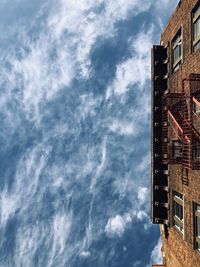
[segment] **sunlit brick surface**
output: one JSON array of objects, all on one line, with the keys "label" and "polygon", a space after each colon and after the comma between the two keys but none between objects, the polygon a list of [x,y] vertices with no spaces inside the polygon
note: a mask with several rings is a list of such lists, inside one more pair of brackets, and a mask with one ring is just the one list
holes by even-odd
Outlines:
[{"label": "sunlit brick surface", "polygon": [[[200,204],[200,170],[189,170],[188,175],[188,179],[189,183],[188,186],[182,183],[182,166],[179,164],[170,164],[169,167],[170,174],[169,185],[170,190],[169,197],[170,201],[169,216],[169,234],[167,239],[165,236],[163,227],[162,229],[163,247],[162,249],[164,261],[166,267],[200,267],[200,253],[195,248],[194,218],[193,203],[197,203]],[[172,56],[172,40],[182,26],[183,56],[182,63],[179,69],[174,74],[172,70],[172,62],[170,62],[170,69],[169,88],[170,92],[182,92],[182,80],[192,73],[200,73],[200,48],[194,53],[192,49],[192,16],[191,14],[193,7],[197,4],[198,0],[183,0],[177,7],[169,21],[161,36],[161,44],[165,45],[169,42],[170,53]],[[184,234],[182,235],[173,225],[173,213],[172,208],[173,196],[172,194],[174,190],[184,195]],[[163,266],[161,265],[152,265],[155,266]]]}]

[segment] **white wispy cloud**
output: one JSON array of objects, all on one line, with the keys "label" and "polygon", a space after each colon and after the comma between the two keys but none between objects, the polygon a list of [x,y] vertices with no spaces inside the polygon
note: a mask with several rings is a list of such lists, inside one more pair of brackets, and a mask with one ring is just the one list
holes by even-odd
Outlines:
[{"label": "white wispy cloud", "polygon": [[81,251],[80,253],[80,257],[85,258],[87,258],[91,256],[91,252],[89,251]]},{"label": "white wispy cloud", "polygon": [[[48,1],[50,13],[45,13],[46,9],[43,4],[33,23],[20,22],[16,27],[15,32],[19,32],[15,43],[1,52],[0,59],[1,68],[0,79],[1,86],[0,95],[0,106],[6,125],[2,130],[4,141],[4,149],[13,142],[7,137],[13,135],[17,144],[17,129],[21,138],[34,143],[28,148],[24,147],[16,161],[16,170],[12,177],[12,186],[2,186],[0,202],[0,211],[1,231],[4,235],[9,222],[14,218],[20,223],[16,224],[15,249],[13,258],[14,266],[31,266],[41,249],[47,249],[38,260],[38,266],[70,266],[70,260],[77,256],[83,259],[93,257],[90,246],[105,233],[109,237],[121,237],[132,224],[139,221],[148,229],[148,209],[146,204],[148,192],[143,180],[138,178],[138,174],[146,170],[149,154],[141,159],[141,163],[135,166],[132,154],[141,143],[139,139],[137,143],[128,143],[127,139],[145,132],[148,124],[150,109],[150,98],[144,91],[150,76],[150,60],[149,49],[152,43],[154,28],[141,25],[138,35],[128,41],[130,57],[117,63],[115,76],[107,89],[106,95],[97,96],[74,86],[73,80],[85,81],[91,78],[92,72],[91,54],[100,41],[110,38],[114,42],[118,29],[118,23],[146,11],[155,4],[155,1],[126,0],[86,0]],[[59,112],[49,128],[41,119],[49,113],[49,121],[54,115],[49,112],[48,102],[53,102],[60,93],[69,93],[75,94],[79,106],[74,107],[73,98],[69,98],[63,106],[63,113]],[[114,99],[120,100],[135,86],[137,87],[136,106],[127,110],[125,101],[116,104]],[[110,196],[105,196],[105,204],[110,203],[103,207],[105,213],[96,214],[96,210],[104,205],[103,198],[99,200],[98,196],[103,196],[104,190],[108,190]],[[122,174],[118,175],[119,169],[113,170],[114,161],[123,158]],[[82,124],[88,116],[93,127],[83,133]],[[127,200],[131,207],[126,214],[120,204],[120,200]],[[24,129],[24,118],[31,123],[32,129]],[[115,136],[122,138],[127,142],[116,143]],[[33,134],[36,126],[38,133],[37,139]],[[17,0],[14,4],[24,4],[24,1]],[[43,21],[39,26],[37,20],[43,17]],[[89,134],[96,136],[94,143]],[[117,198],[111,203],[112,194]],[[80,217],[83,209],[85,218]],[[162,0],[165,5],[169,4],[166,0]],[[65,118],[70,118],[71,125]],[[152,252],[153,261],[156,253]],[[141,105],[137,98],[143,100]],[[6,242],[3,237],[0,243]],[[43,215],[47,211],[52,214]],[[116,252],[113,248],[111,256]],[[106,248],[102,248],[103,255]],[[72,214],[74,208],[76,215]],[[119,152],[114,150],[119,147]],[[6,267],[10,264],[5,262]],[[57,145],[60,150],[56,150]]]},{"label": "white wispy cloud", "polygon": [[63,212],[60,214],[56,214],[53,219],[53,240],[52,245],[53,243],[51,254],[51,259],[53,263],[56,257],[61,257],[62,259],[62,254],[65,253],[65,252],[67,241],[70,231],[71,226],[73,221],[72,218],[71,214],[68,215]]},{"label": "white wispy cloud", "polygon": [[133,210],[133,211],[126,213],[123,215],[121,215],[117,214],[116,216],[112,217],[109,218],[105,227],[105,233],[106,233],[108,237],[122,237],[127,228],[131,225],[131,223],[138,221],[144,222],[144,221],[148,220],[148,216],[146,212],[141,210]]},{"label": "white wispy cloud", "polygon": [[51,244],[50,243],[52,237],[49,231],[49,229],[45,224],[41,222],[37,222],[36,224],[27,226],[28,225],[21,226],[18,230],[16,236],[16,244],[14,258],[13,258],[16,267],[23,266],[31,266],[34,259],[34,256],[38,248],[38,246],[41,246],[44,241],[45,240],[47,244]]},{"label": "white wispy cloud", "polygon": [[128,135],[136,136],[138,132],[138,127],[136,128],[134,124],[135,123],[123,121],[116,119],[113,118],[112,122],[108,125],[108,129],[109,128],[111,132],[121,135],[125,135],[130,136]]},{"label": "white wispy cloud", "polygon": [[148,170],[150,169],[150,163],[151,157],[150,150],[147,154],[142,157],[140,162],[137,166],[137,171],[143,173]]},{"label": "white wispy cloud", "polygon": [[107,99],[113,94],[120,96],[124,94],[130,90],[134,85],[138,85],[137,90],[139,89],[142,90],[145,84],[150,78],[150,69],[151,63],[149,50],[152,45],[153,41],[153,30],[151,27],[148,32],[141,31],[132,41],[132,44],[130,45],[132,53],[132,57],[121,63],[117,65],[116,75],[111,85],[108,87],[106,95]]},{"label": "white wispy cloud", "polygon": [[144,187],[140,187],[138,190],[138,194],[137,196],[140,203],[141,204],[145,203],[146,201],[147,203],[148,197],[150,193],[148,189],[149,188]]},{"label": "white wispy cloud", "polygon": [[[51,148],[47,146],[42,147],[40,143],[39,145],[34,148],[26,153],[19,161],[16,171],[16,176],[13,185],[12,190],[9,190],[5,187],[2,193],[0,214],[2,226],[11,218],[18,209],[20,214],[21,213],[27,212],[32,201],[37,192],[40,182],[40,178],[46,164]],[[38,202],[40,200],[37,198]]]},{"label": "white wispy cloud", "polygon": [[[90,0],[86,1],[68,1],[60,0],[53,3],[50,14],[46,19],[46,25],[44,24],[41,31],[36,39],[32,39],[27,33],[31,30],[23,27],[19,38],[21,43],[20,52],[21,56],[16,56],[16,50],[11,50],[9,54],[3,55],[0,60],[1,63],[6,62],[10,67],[9,69],[5,67],[2,71],[1,80],[6,84],[11,98],[15,88],[21,88],[21,93],[17,99],[25,109],[26,115],[29,119],[36,120],[39,122],[41,113],[41,102],[48,101],[52,99],[58,91],[64,87],[69,86],[74,77],[78,75],[86,79],[89,77],[91,65],[90,56],[91,49],[99,38],[107,38],[115,35],[115,25],[118,21],[127,19],[130,14],[135,15],[148,9],[150,5],[148,1],[144,1],[142,6],[138,0],[125,2],[121,0],[114,1],[110,0],[108,1],[100,0],[95,2]],[[123,75],[120,70],[118,76]],[[140,73],[140,66],[137,73]],[[122,70],[125,67],[121,66]]]},{"label": "white wispy cloud", "polygon": [[115,236],[121,237],[125,231],[127,224],[131,223],[132,221],[131,215],[129,214],[125,214],[124,216],[118,215],[114,216],[116,217],[109,218],[109,219],[105,227],[105,231],[107,235],[112,237]]},{"label": "white wispy cloud", "polygon": [[161,264],[163,262],[161,250],[162,245],[162,241],[160,237],[157,243],[151,253],[150,260],[150,265],[146,267],[149,267],[153,265],[151,264]]}]

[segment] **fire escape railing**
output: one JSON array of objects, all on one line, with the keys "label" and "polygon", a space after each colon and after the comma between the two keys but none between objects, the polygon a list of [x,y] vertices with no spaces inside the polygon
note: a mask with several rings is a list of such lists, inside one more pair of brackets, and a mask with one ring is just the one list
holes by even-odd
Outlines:
[{"label": "fire escape railing", "polygon": [[170,163],[174,164],[176,163],[180,164],[180,162],[182,159],[182,140],[183,136],[182,119],[182,113],[181,115],[182,105],[181,101],[182,99],[182,94],[178,93],[167,93],[167,94],[163,96],[162,103],[163,103],[163,107],[162,107],[165,112],[163,119],[163,123],[162,127],[163,133],[163,151],[165,151],[165,153],[163,153],[163,162],[168,164]]},{"label": "fire escape railing", "polygon": [[162,108],[163,112],[162,117],[162,149],[163,153],[162,158],[162,162],[166,164],[182,164],[183,168],[192,169],[196,170],[200,169],[200,74],[192,74],[187,78],[183,80],[182,85],[182,93],[167,93],[162,96]]},{"label": "fire escape railing", "polygon": [[199,170],[200,168],[200,118],[198,112],[200,109],[200,74],[191,74],[187,78],[183,80],[182,85],[183,94],[184,98],[184,116],[185,118],[183,127],[184,131],[184,135],[188,135],[190,142],[183,142],[183,152],[184,154],[183,163],[182,163],[184,167],[195,170]]}]

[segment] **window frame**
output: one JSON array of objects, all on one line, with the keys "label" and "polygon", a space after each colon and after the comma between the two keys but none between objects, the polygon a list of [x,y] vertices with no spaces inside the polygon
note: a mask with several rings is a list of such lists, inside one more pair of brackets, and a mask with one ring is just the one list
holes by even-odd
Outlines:
[{"label": "window frame", "polygon": [[188,169],[186,168],[182,168],[182,177],[187,178],[188,178]]},{"label": "window frame", "polygon": [[179,139],[176,139],[172,140],[172,158],[175,160],[181,160],[182,158],[182,143]]},{"label": "window frame", "polygon": [[200,252],[200,232],[198,236],[198,218],[199,220],[199,230],[200,228],[200,205],[196,203],[194,203],[194,248]]},{"label": "window frame", "polygon": [[196,114],[200,114],[200,106],[196,103],[194,103],[194,111]]},{"label": "window frame", "polygon": [[200,141],[196,141],[195,143],[195,147],[193,151],[193,159],[197,161],[199,161],[200,159]]},{"label": "window frame", "polygon": [[[173,225],[175,228],[176,229],[183,235],[184,235],[184,198],[183,194],[181,194],[175,191],[173,191]],[[182,220],[181,217],[174,213],[176,213],[176,204],[178,208],[182,207]]]},{"label": "window frame", "polygon": [[[200,32],[199,30],[199,34],[195,40],[195,31],[194,29],[195,23],[199,21],[199,26],[200,24],[200,4],[199,1],[193,9],[192,12],[192,51],[195,52],[200,48]],[[198,44],[198,48],[197,46]]]},{"label": "window frame", "polygon": [[[183,58],[183,28],[181,27],[177,32],[172,40],[172,68],[173,72],[176,72],[179,68],[182,62]],[[179,52],[180,52],[180,56],[175,60],[177,61],[174,61],[175,50],[176,48],[180,49]]]}]

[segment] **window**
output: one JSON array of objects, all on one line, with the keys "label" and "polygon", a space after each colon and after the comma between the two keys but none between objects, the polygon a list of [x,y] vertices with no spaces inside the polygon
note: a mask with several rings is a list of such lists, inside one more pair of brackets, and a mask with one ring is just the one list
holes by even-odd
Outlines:
[{"label": "window", "polygon": [[183,167],[182,170],[182,184],[186,185],[187,187],[189,184],[188,173],[188,169]]},{"label": "window", "polygon": [[195,248],[199,250],[200,252],[200,205],[196,204],[194,204],[195,212]]},{"label": "window", "polygon": [[194,144],[193,155],[194,160],[199,161],[200,159],[200,141],[196,140]]},{"label": "window", "polygon": [[200,114],[200,105],[198,103],[194,103],[194,112],[198,114]]},{"label": "window", "polygon": [[173,140],[172,143],[172,158],[176,160],[181,160],[182,156],[182,144],[180,140]]},{"label": "window", "polygon": [[194,9],[192,13],[192,20],[193,36],[193,51],[196,51],[199,47],[200,49],[200,4],[198,3],[196,7]]},{"label": "window", "polygon": [[188,169],[186,168],[182,168],[182,177],[186,179],[188,179]]},{"label": "window", "polygon": [[177,192],[174,192],[173,197],[173,224],[176,228],[177,229],[182,233],[183,233],[184,224],[183,215],[183,195]]},{"label": "window", "polygon": [[179,69],[181,63],[182,57],[182,35],[181,28],[177,33],[172,42],[173,54],[173,59],[172,57],[173,63],[173,71],[175,71]]}]

